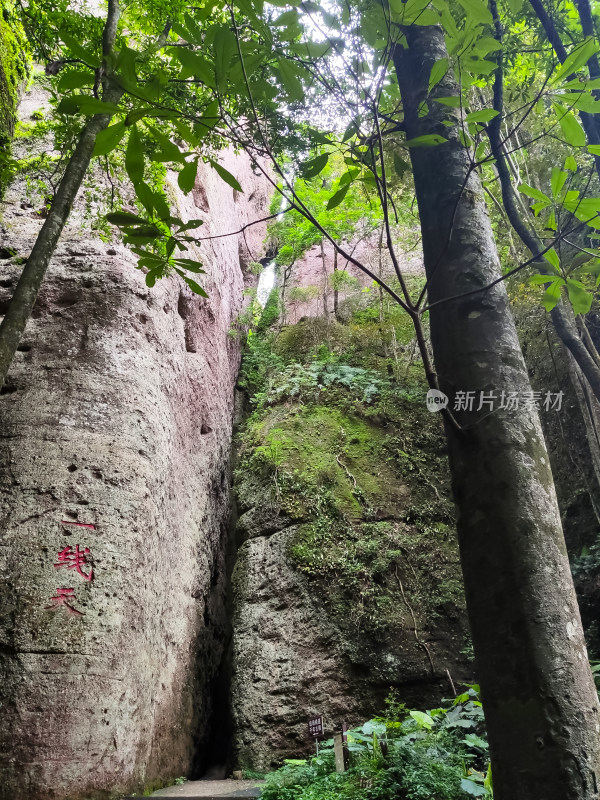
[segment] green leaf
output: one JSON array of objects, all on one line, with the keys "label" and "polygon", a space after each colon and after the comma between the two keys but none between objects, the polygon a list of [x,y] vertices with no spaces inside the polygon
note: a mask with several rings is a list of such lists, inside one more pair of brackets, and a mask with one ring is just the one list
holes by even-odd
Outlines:
[{"label": "green leaf", "polygon": [[278,65],[284,87],[292,100],[302,101],[304,97],[304,91],[294,66],[291,62],[284,58],[278,59]]},{"label": "green leaf", "polygon": [[151,223],[148,219],[140,217],[131,213],[122,211],[120,212],[113,212],[106,215],[106,218],[110,223],[119,227],[127,227],[145,225]]},{"label": "green leaf", "polygon": [[177,58],[184,68],[192,75],[200,80],[206,85],[211,88],[216,88],[214,73],[210,62],[200,55],[186,48],[179,47],[169,49],[169,54]]},{"label": "green leaf", "polygon": [[472,733],[468,733],[465,737],[463,741],[468,745],[482,749],[488,749],[488,743],[483,739],[476,734]]},{"label": "green leaf", "polygon": [[128,175],[133,184],[143,180],[144,174],[144,153],[140,137],[136,125],[133,125],[130,132],[125,157],[125,166]]},{"label": "green leaf", "polygon": [[558,68],[551,81],[551,85],[555,84],[563,78],[569,76],[584,66],[591,57],[600,51],[600,44],[591,37],[585,40],[581,43],[575,46],[562,65]]},{"label": "green leaf", "polygon": [[[180,259],[175,259],[175,263],[187,270],[196,273],[204,273],[205,271],[202,267],[202,263],[191,259],[179,258]],[[203,221],[196,221],[201,224]]]},{"label": "green leaf", "polygon": [[573,307],[574,314],[587,314],[590,310],[593,298],[592,294],[586,290],[583,284],[576,280],[568,279],[566,280],[568,297]]},{"label": "green leaf", "polygon": [[518,191],[534,199],[544,202],[548,205],[550,205],[552,201],[549,197],[539,190],[524,183],[522,183],[517,187]]},{"label": "green leaf", "polygon": [[566,142],[571,145],[577,147],[585,146],[586,142],[586,138],[584,130],[579,122],[572,113],[559,104],[552,104],[558,118],[559,124]]},{"label": "green leaf", "polygon": [[181,190],[187,195],[194,187],[196,179],[198,166],[198,158],[186,163],[182,170],[178,173],[178,184]]},{"label": "green leaf", "polygon": [[446,97],[438,97],[434,98],[435,103],[436,102],[452,108],[459,108],[461,104],[461,98],[458,96],[450,96]]},{"label": "green leaf", "polygon": [[239,192],[243,192],[243,190],[237,179],[225,168],[217,162],[211,159],[208,159],[210,164],[224,181],[234,189]]},{"label": "green leaf", "polygon": [[484,109],[477,111],[473,112],[466,115],[465,120],[470,123],[485,123],[490,121],[497,116],[499,112],[493,109]]},{"label": "green leaf", "polygon": [[186,156],[181,152],[176,144],[170,140],[170,138],[153,126],[146,123],[146,126],[152,137],[160,145],[160,151],[151,154],[151,159],[159,161],[168,161],[183,162]]},{"label": "green leaf", "polygon": [[562,278],[555,278],[546,290],[541,300],[543,306],[548,313],[556,306],[560,299],[561,295],[561,290],[565,282]]},{"label": "green leaf", "polygon": [[568,173],[563,171],[556,167],[553,167],[552,171],[551,182],[552,197],[557,198],[563,187],[568,177]]},{"label": "green leaf", "polygon": [[434,63],[431,70],[428,87],[428,95],[436,85],[439,84],[446,74],[448,70],[448,58],[441,58]]},{"label": "green leaf", "polygon": [[72,95],[62,98],[57,108],[57,112],[69,115],[81,113],[87,116],[92,116],[96,114],[110,114],[111,116],[120,110],[117,104],[107,103],[87,95]]},{"label": "green leaf", "polygon": [[119,144],[126,131],[125,121],[123,121],[109,127],[99,132],[96,137],[93,153],[93,156],[107,155]]},{"label": "green leaf", "polygon": [[477,797],[482,797],[488,794],[487,789],[483,786],[474,782],[468,778],[461,778],[461,789],[466,793],[472,796]]},{"label": "green leaf", "polygon": [[488,25],[493,25],[493,18],[486,4],[483,0],[458,0],[464,9],[470,21],[482,23]]},{"label": "green leaf", "polygon": [[555,270],[558,274],[560,271],[560,260],[554,248],[551,248],[543,254],[546,260]]},{"label": "green leaf", "polygon": [[289,10],[282,13],[281,15],[271,22],[271,24],[277,27],[282,27],[298,23],[298,11],[294,8]]},{"label": "green leaf", "polygon": [[330,210],[336,207],[342,203],[348,191],[350,184],[346,184],[341,188],[336,191],[329,200],[327,204],[327,210]]},{"label": "green leaf", "polygon": [[411,710],[409,713],[411,717],[415,720],[420,728],[424,728],[428,730],[431,730],[434,724],[434,721],[429,714],[415,710]]},{"label": "green leaf", "polygon": [[292,47],[293,51],[302,56],[307,56],[312,59],[319,59],[323,57],[328,53],[335,52],[330,41],[324,42],[302,42],[304,43]]},{"label": "green leaf", "polygon": [[302,177],[307,180],[312,179],[322,171],[328,162],[329,156],[327,152],[312,159],[304,164],[301,169]]},{"label": "green leaf", "polygon": [[204,289],[197,283],[192,279],[184,275],[181,276],[185,282],[194,293],[206,298],[208,298],[208,295]]},{"label": "green leaf", "polygon": [[216,79],[219,90],[223,91],[226,85],[233,56],[238,52],[236,36],[227,26],[223,25],[217,31],[215,36],[213,48],[214,56],[214,66]]},{"label": "green leaf", "polygon": [[99,65],[99,57],[92,51],[82,46],[69,32],[62,28],[58,30],[60,37],[64,43],[75,57],[92,67],[95,68]]},{"label": "green leaf", "polygon": [[78,70],[74,71],[64,72],[58,81],[57,88],[59,92],[64,92],[68,90],[76,89],[88,86],[93,86],[95,79],[94,73],[88,70]]},{"label": "green leaf", "polygon": [[575,172],[577,171],[577,163],[575,159],[572,155],[568,155],[565,161],[565,169]]},{"label": "green leaf", "polygon": [[448,141],[447,139],[438,134],[427,134],[420,136],[407,140],[403,143],[406,147],[428,147],[440,145]]},{"label": "green leaf", "polygon": [[588,145],[587,149],[589,153],[596,156],[600,156],[600,145]]},{"label": "green leaf", "polygon": [[409,164],[395,151],[393,156],[394,168],[396,173],[399,177],[403,177],[404,175],[410,168]]}]

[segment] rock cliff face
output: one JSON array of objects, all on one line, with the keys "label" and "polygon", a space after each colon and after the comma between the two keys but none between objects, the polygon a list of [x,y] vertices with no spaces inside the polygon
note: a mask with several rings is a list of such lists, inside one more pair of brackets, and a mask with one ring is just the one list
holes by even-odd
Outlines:
[{"label": "rock cliff face", "polygon": [[424,397],[406,377],[404,361],[398,383],[389,380],[383,340],[390,335],[390,326],[378,322],[347,326],[312,318],[285,329],[248,353],[241,382],[260,374],[266,358],[272,377],[255,396],[255,408],[240,431],[235,486],[239,516],[237,527],[239,546],[233,577],[234,614],[232,697],[235,757],[240,766],[263,770],[315,747],[308,736],[307,719],[323,714],[328,735],[343,722],[355,726],[383,710],[385,698],[395,689],[399,700],[413,707],[430,707],[452,692],[449,675],[458,683],[473,677],[462,651],[467,630],[440,421],[425,409]]},{"label": "rock cliff face", "polygon": [[[150,290],[126,250],[90,238],[77,222],[64,235],[0,399],[0,572],[3,588],[0,604],[0,799],[9,800],[107,798],[153,786],[204,768],[210,736],[213,691],[225,647],[225,549],[228,515],[228,471],[234,388],[239,362],[239,341],[229,333],[243,304],[243,268],[250,255],[237,236],[204,242],[197,250],[208,274],[202,277],[208,300],[193,295],[179,280],[165,279]],[[182,217],[206,220],[198,235],[222,234],[262,215],[268,198],[245,162],[229,153],[224,163],[239,177],[246,194],[237,196],[209,167],[201,168],[194,192],[184,199],[173,184],[171,195]],[[13,191],[1,228],[0,311],[8,299],[41,220]],[[248,244],[258,257],[264,231],[249,229]]]}]

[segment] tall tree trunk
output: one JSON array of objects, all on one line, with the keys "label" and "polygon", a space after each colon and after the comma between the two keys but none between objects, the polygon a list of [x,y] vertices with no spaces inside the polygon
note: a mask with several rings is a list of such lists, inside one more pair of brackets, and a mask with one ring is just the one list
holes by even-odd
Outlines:
[{"label": "tall tree trunk", "polygon": [[[91,161],[97,135],[109,125],[112,114],[97,114],[88,121],[80,133],[76,147],[68,162],[63,176],[47,217],[40,231],[15,289],[8,308],[0,327],[0,388],[3,384],[32,311],[48,266],[70,214],[72,206]],[[107,17],[102,36],[103,65],[105,74],[103,96],[103,101],[117,104],[123,94],[123,89],[110,81],[110,66],[119,18],[119,0],[109,0]]]},{"label": "tall tree trunk", "polygon": [[[493,410],[454,411],[462,430],[446,424],[453,489],[458,512],[458,533],[469,617],[490,743],[495,797],[499,800],[590,800],[598,797],[597,777],[600,767],[599,709],[566,552],[550,466],[536,408],[521,406],[516,412],[497,408]],[[531,389],[503,282],[491,289],[448,301],[452,297],[483,287],[500,277],[498,257],[480,183],[459,140],[458,112],[431,101],[426,115],[419,117],[419,110],[426,99],[432,64],[447,56],[441,28],[416,26],[405,31],[408,47],[396,46],[394,61],[401,91],[407,139],[436,132],[451,141],[438,147],[410,149],[420,216],[429,301],[432,344],[440,386],[453,403],[459,391],[518,392],[522,398]],[[432,91],[433,96],[457,96],[458,88],[449,74]]]}]

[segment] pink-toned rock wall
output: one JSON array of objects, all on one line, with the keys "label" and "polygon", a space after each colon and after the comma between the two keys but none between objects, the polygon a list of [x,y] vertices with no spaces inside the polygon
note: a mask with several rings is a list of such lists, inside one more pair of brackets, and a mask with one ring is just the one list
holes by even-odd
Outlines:
[{"label": "pink-toned rock wall", "polygon": [[[148,290],[132,256],[120,245],[104,244],[75,222],[62,239],[0,400],[0,796],[4,800],[69,800],[114,797],[187,774],[207,757],[212,690],[226,644],[224,599],[229,480],[228,469],[235,383],[241,347],[230,331],[243,304],[244,275],[240,263],[250,259],[240,235],[203,242],[197,252],[208,274],[201,276],[209,300],[194,295],[177,279],[169,277]],[[237,175],[246,192],[237,195],[208,167],[202,167],[193,193],[183,198],[171,177],[170,198],[184,216],[205,218],[200,236],[226,233],[266,213],[267,193],[244,160],[228,153],[223,162]],[[39,223],[33,210],[22,209],[14,192],[0,226],[0,254],[14,249],[17,255],[0,261],[0,314],[8,300]],[[56,564],[77,550],[90,548],[81,571]],[[248,243],[259,257],[264,227],[249,229]]]}]

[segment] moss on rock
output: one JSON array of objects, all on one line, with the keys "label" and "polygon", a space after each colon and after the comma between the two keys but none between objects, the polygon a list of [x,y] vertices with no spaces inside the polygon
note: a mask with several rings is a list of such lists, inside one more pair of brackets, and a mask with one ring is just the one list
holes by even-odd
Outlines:
[{"label": "moss on rock", "polygon": [[9,144],[13,134],[19,93],[28,78],[31,65],[27,40],[13,3],[8,0],[1,0],[0,5],[0,197],[5,189],[6,172]]}]

